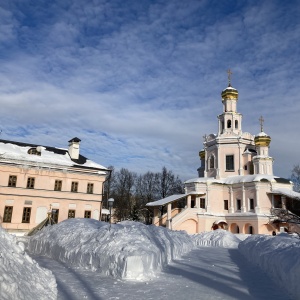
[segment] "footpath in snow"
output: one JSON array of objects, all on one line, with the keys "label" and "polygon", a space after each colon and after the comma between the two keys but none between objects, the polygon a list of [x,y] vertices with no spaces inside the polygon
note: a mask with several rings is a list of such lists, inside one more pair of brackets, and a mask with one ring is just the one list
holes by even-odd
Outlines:
[{"label": "footpath in snow", "polygon": [[157,300],[164,299],[181,300],[185,299],[194,300],[199,299],[204,300],[229,299],[252,300],[257,299],[287,300],[291,299],[284,291],[263,272],[256,267],[247,262],[237,249],[230,249],[218,247],[202,247],[188,253],[180,259],[176,260],[170,264],[152,280],[142,281],[127,281],[104,276],[98,273],[87,270],[69,268],[66,264],[44,257],[40,257],[36,258],[41,266],[51,269],[56,278],[58,287],[58,300],[80,300],[85,299],[98,300],[102,299],[109,300],[131,300],[150,299]]}]

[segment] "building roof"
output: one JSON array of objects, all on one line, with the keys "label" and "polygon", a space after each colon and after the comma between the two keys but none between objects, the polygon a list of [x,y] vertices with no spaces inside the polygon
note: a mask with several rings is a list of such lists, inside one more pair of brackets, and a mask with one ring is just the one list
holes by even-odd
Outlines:
[{"label": "building roof", "polygon": [[187,194],[177,194],[170,196],[157,201],[147,203],[146,206],[161,206],[174,201],[178,200],[187,196]]},{"label": "building roof", "polygon": [[[71,159],[67,149],[39,145],[19,142],[4,140],[0,140],[0,161],[3,161],[19,163],[21,164],[32,163],[43,165],[56,165],[60,166],[80,168],[98,170],[100,174],[105,174],[108,169],[105,167],[90,160],[83,155],[79,155],[79,159]],[[31,154],[27,153],[31,149],[36,149],[39,153],[39,155]]]},{"label": "building roof", "polygon": [[287,197],[292,198],[296,200],[300,200],[300,193],[287,189],[283,188],[279,188],[281,189],[276,189],[270,192],[270,194],[279,194]]},{"label": "building roof", "polygon": [[289,184],[290,182],[289,180],[282,178],[281,178],[277,176],[260,174],[254,174],[252,175],[246,175],[242,176],[240,175],[234,176],[230,176],[226,178],[220,179],[216,179],[212,177],[200,177],[191,179],[186,181],[185,183],[203,183],[207,182],[211,183],[228,184],[233,184],[251,182],[256,182],[263,181],[274,182],[285,183]]}]

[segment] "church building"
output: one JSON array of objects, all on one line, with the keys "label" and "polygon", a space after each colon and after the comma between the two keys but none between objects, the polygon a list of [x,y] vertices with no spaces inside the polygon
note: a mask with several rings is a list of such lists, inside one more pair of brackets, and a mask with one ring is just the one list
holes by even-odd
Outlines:
[{"label": "church building", "polygon": [[203,148],[199,153],[201,165],[198,171],[198,177],[185,181],[185,194],[175,195],[147,204],[147,207],[154,210],[153,224],[166,227],[175,230],[185,230],[190,234],[222,228],[234,233],[243,233],[250,234],[265,233],[270,234],[279,230],[270,220],[270,212],[272,208],[286,207],[287,199],[300,196],[300,194],[292,192],[293,184],[289,180],[273,175],[273,159],[269,153],[271,138],[264,130],[263,125],[264,119],[260,117],[261,131],[255,136],[247,132],[242,132],[242,114],[237,111],[238,97],[238,90],[231,86],[229,71],[228,82],[228,87],[221,92],[222,105],[223,111],[218,117],[218,134],[204,135]]}]

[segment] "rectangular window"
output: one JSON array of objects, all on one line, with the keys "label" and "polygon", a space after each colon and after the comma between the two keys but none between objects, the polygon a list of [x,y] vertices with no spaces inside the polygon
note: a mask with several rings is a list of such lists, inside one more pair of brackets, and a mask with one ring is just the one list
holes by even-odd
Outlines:
[{"label": "rectangular window", "polygon": [[3,222],[7,223],[11,223],[13,208],[12,206],[5,206],[4,211],[3,218]]},{"label": "rectangular window", "polygon": [[71,187],[71,192],[78,192],[78,182],[72,182]]},{"label": "rectangular window", "polygon": [[234,155],[226,155],[226,171],[234,171]]},{"label": "rectangular window", "polygon": [[94,184],[92,183],[88,183],[87,186],[87,193],[89,194],[93,194],[93,190]]},{"label": "rectangular window", "polygon": [[22,223],[30,223],[31,209],[31,207],[25,207],[23,208]]},{"label": "rectangular window", "polygon": [[59,211],[59,209],[52,209],[52,214],[51,215],[52,219],[55,223],[56,225],[58,223]]},{"label": "rectangular window", "polygon": [[200,198],[200,208],[206,209],[205,208],[205,198]]},{"label": "rectangular window", "polygon": [[241,200],[239,199],[237,199],[237,210],[240,211],[241,209]]},{"label": "rectangular window", "polygon": [[228,210],[229,208],[228,204],[228,200],[224,200],[224,210]]},{"label": "rectangular window", "polygon": [[9,177],[8,186],[11,187],[16,187],[17,177],[18,176],[10,175]]},{"label": "rectangular window", "polygon": [[57,191],[61,191],[62,187],[62,181],[60,180],[55,180],[54,190]]},{"label": "rectangular window", "polygon": [[254,210],[254,199],[249,199],[249,206],[250,210]]},{"label": "rectangular window", "polygon": [[91,211],[85,211],[84,214],[84,218],[91,218]]},{"label": "rectangular window", "polygon": [[75,218],[75,210],[69,210],[68,213],[68,219],[73,218]]},{"label": "rectangular window", "polygon": [[36,179],[32,177],[28,177],[27,184],[27,188],[32,189],[34,188],[35,180]]}]

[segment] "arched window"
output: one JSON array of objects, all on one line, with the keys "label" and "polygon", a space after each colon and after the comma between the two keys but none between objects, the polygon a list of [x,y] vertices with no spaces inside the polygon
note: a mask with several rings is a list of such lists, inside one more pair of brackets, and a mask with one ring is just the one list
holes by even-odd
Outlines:
[{"label": "arched window", "polygon": [[238,120],[235,120],[235,129],[238,129]]},{"label": "arched window", "polygon": [[210,162],[209,163],[210,169],[213,169],[215,164],[214,161],[214,157],[212,154],[210,157]]},{"label": "arched window", "polygon": [[227,120],[227,128],[231,128],[231,120]]}]

